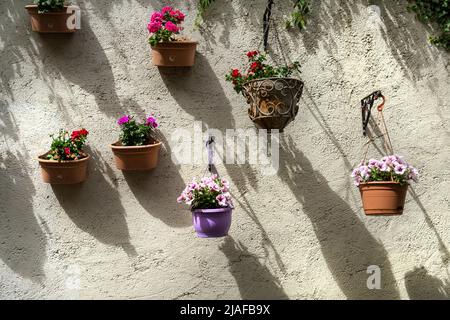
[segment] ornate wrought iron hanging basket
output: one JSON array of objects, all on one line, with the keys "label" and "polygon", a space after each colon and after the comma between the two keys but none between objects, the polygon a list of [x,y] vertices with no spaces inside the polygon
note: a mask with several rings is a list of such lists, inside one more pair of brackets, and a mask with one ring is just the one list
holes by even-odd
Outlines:
[{"label": "ornate wrought iron hanging basket", "polygon": [[295,119],[299,109],[298,104],[302,94],[304,84],[301,80],[294,78],[265,78],[246,82],[243,86],[243,94],[250,106],[248,110],[249,116],[258,128],[270,130],[277,129],[282,132],[287,125]]}]

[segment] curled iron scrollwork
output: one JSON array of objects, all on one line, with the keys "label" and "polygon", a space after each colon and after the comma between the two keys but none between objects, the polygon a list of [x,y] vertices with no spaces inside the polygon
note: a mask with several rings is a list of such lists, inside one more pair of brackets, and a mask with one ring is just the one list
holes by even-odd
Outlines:
[{"label": "curled iron scrollwork", "polygon": [[269,130],[273,129],[277,129],[281,132],[290,122],[294,120],[299,110],[298,103],[302,95],[304,83],[298,79],[292,78],[265,78],[246,82],[243,86],[243,94],[250,106],[248,110],[250,119],[260,128]]}]

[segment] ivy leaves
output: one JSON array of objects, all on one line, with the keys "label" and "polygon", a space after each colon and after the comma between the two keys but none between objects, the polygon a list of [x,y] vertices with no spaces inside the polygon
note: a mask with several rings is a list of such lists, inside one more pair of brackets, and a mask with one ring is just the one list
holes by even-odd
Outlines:
[{"label": "ivy leaves", "polygon": [[295,27],[296,27],[301,31],[305,29],[306,28],[307,20],[307,15],[309,14],[310,10],[310,4],[309,0],[295,0],[294,9],[294,10],[291,15],[291,19],[286,21],[286,28],[289,29]]},{"label": "ivy leaves", "polygon": [[430,42],[435,45],[450,50],[450,0],[408,0],[412,4],[408,6],[408,10],[415,12],[419,20],[424,23],[435,23],[440,28],[441,34],[430,37]]}]

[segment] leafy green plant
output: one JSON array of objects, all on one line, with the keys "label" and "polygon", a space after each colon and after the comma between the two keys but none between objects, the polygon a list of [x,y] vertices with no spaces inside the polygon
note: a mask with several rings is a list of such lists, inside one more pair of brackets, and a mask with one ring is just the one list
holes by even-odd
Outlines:
[{"label": "leafy green plant", "polygon": [[247,53],[248,61],[249,65],[246,70],[245,73],[241,73],[238,69],[232,69],[226,76],[226,80],[232,82],[234,88],[237,93],[241,93],[244,83],[248,81],[262,78],[281,77],[288,77],[295,71],[300,72],[300,65],[297,61],[289,65],[274,67],[266,63],[266,56],[258,51],[251,51]]},{"label": "leafy green plant", "polygon": [[230,192],[230,186],[228,181],[224,178],[220,178],[216,175],[212,175],[211,177],[205,177],[198,181],[194,178],[192,182],[187,184],[186,188],[177,199],[177,203],[185,203],[191,206],[191,210],[200,209],[212,209],[216,208],[229,207],[233,208],[233,204]]},{"label": "leafy green plant", "polygon": [[120,135],[120,140],[123,146],[138,146],[147,145],[152,143],[157,139],[153,136],[155,135],[155,130],[158,126],[155,118],[150,116],[142,123],[138,123],[134,120],[132,116],[122,116],[118,121],[122,131]]},{"label": "leafy green plant", "polygon": [[410,181],[418,182],[419,173],[417,169],[407,163],[401,156],[395,155],[384,156],[381,160],[371,159],[367,162],[367,161],[362,162],[358,167],[353,170],[351,175],[354,179],[354,183],[357,187],[362,183],[377,181],[392,181],[404,185]]},{"label": "leafy green plant", "polygon": [[309,14],[310,10],[310,4],[309,0],[295,0],[294,9],[295,10],[291,13],[291,17],[290,19],[286,21],[286,28],[291,29],[289,28],[296,27],[301,31],[306,28],[307,20],[306,16]]},{"label": "leafy green plant", "polygon": [[38,11],[39,13],[43,13],[55,11],[59,11],[63,10],[65,2],[65,0],[34,0],[34,5],[35,3],[38,7]]},{"label": "leafy green plant", "polygon": [[436,45],[444,48],[448,50],[450,49],[450,0],[408,0],[411,4],[407,7],[410,11],[415,12],[419,20],[424,23],[434,23],[438,26],[441,33],[440,35],[430,36],[430,42]]},{"label": "leafy green plant", "polygon": [[50,151],[47,156],[48,160],[64,161],[71,160],[78,160],[87,157],[86,153],[84,153],[82,149],[86,141],[89,132],[84,129],[80,129],[82,130],[72,132],[70,136],[66,130],[60,130],[57,136],[51,135],[53,140],[52,142]]},{"label": "leafy green plant", "polygon": [[165,6],[159,11],[153,12],[150,18],[150,22],[148,23],[147,28],[150,34],[149,42],[151,46],[155,46],[159,43],[163,42],[176,41],[175,36],[183,29],[180,25],[185,20],[185,16],[180,10],[176,10],[170,6]]},{"label": "leafy green plant", "polygon": [[206,11],[215,0],[198,0],[197,6],[198,12],[198,13],[195,20],[195,26],[198,27],[200,26],[203,20],[204,15]]}]

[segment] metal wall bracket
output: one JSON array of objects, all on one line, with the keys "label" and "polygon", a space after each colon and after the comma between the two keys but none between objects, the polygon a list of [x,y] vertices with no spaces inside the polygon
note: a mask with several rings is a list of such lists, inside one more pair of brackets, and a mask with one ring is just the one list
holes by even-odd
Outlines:
[{"label": "metal wall bracket", "polygon": [[361,100],[362,121],[363,131],[363,135],[366,136],[367,134],[367,126],[368,126],[371,114],[371,111],[375,101],[382,97],[383,101],[383,105],[384,103],[384,97],[381,92],[382,91],[378,90],[366,97]]}]

